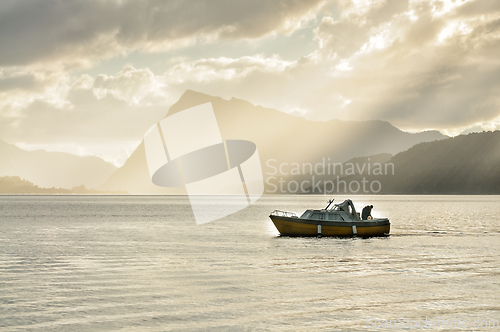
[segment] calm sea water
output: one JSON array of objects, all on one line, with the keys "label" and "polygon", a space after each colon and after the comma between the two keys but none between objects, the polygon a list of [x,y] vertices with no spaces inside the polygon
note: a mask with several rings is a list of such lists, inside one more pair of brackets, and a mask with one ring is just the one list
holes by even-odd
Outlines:
[{"label": "calm sea water", "polygon": [[[385,319],[409,323],[432,318],[442,319],[440,328],[454,330],[452,320],[468,321],[469,330],[494,330],[484,326],[487,321],[500,320],[500,196],[351,196],[359,210],[366,204],[374,204],[374,216],[391,218],[391,237],[369,239],[303,238],[280,237],[267,215],[275,209],[301,212],[307,208],[325,207],[327,196],[273,196],[261,198],[257,204],[221,220],[198,226],[193,222],[188,197],[140,196],[0,196],[0,331],[286,331],[341,330],[364,331],[379,330]],[[483,321],[483,328],[470,328],[474,320]],[[403,330],[406,326],[392,322],[391,330]]]}]

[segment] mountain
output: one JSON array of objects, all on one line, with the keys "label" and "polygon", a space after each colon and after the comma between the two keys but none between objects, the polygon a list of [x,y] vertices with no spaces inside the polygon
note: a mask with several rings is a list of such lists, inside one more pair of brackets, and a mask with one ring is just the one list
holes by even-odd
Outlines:
[{"label": "mountain", "polygon": [[[381,183],[381,193],[386,194],[500,194],[500,131],[491,132],[473,133],[433,142],[420,143],[407,150],[396,155],[389,160],[382,162],[384,170],[386,165],[393,164],[388,169],[387,174],[377,175],[357,172],[353,175],[342,176],[339,180],[347,183],[356,182],[360,183],[363,179],[369,182],[377,181]],[[337,186],[338,181],[334,181]]]},{"label": "mountain", "polygon": [[366,157],[365,156],[361,157],[356,157],[351,159],[344,163],[343,164],[345,169],[347,169],[348,165],[351,164],[369,164],[369,163],[373,165],[377,163],[381,163],[381,164],[390,162],[393,156],[394,155],[392,155],[388,153],[383,153],[379,154]]},{"label": "mountain", "polygon": [[81,157],[66,153],[56,152],[48,152],[43,150],[31,151],[27,151],[19,148],[16,146],[0,140],[0,176],[18,176],[27,180],[40,187],[72,188],[83,185],[88,188],[95,188],[104,182],[110,175],[116,171],[116,167],[95,156]]},{"label": "mountain", "polygon": [[[323,122],[311,121],[272,109],[254,105],[246,101],[233,98],[228,100],[188,90],[182,96],[177,103],[171,106],[167,114],[169,116],[188,108],[211,101],[223,140],[240,139],[253,141],[257,146],[265,177],[273,169],[267,164],[316,163],[324,159],[333,162],[342,162],[354,157],[385,153],[395,154],[421,142],[438,140],[447,137],[436,131],[428,131],[414,134],[401,131],[387,122],[379,121],[369,121],[353,122],[334,120]],[[119,169],[99,188],[103,190],[122,190],[132,193],[184,193],[182,189],[163,188],[154,186],[150,180],[146,162],[143,143],[141,143],[123,166]]]}]

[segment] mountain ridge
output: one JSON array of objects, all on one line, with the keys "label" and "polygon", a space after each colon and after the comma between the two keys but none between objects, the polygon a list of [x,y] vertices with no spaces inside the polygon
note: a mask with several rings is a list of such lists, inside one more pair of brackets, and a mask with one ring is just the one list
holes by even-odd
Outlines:
[{"label": "mountain ridge", "polygon": [[[364,174],[348,175],[335,180],[335,187],[339,189],[339,181],[345,181],[346,183],[366,181],[371,182],[378,181],[381,185],[380,194],[500,194],[500,131],[493,132],[471,133],[433,142],[424,142],[416,145],[407,150],[397,154],[388,160],[382,162],[393,164],[394,174],[384,174],[380,175]],[[365,157],[357,162],[367,162],[370,157]]]},{"label": "mountain ridge", "polygon": [[[254,105],[247,101],[235,98],[228,100],[193,91],[188,89],[176,103],[171,106],[165,116],[170,116],[185,109],[210,102],[213,108],[223,140],[239,139],[251,141],[257,145],[264,174],[268,170],[265,166],[267,160],[275,160],[279,163],[295,163],[314,162],[327,158],[333,162],[340,162],[359,156],[386,153],[394,154],[406,150],[417,143],[447,138],[439,132],[406,133],[384,121],[367,121],[353,122],[337,120],[324,121],[311,121],[273,109]],[[153,194],[182,194],[186,192],[181,188],[163,188],[154,186],[150,179],[145,158],[144,146],[142,142],[121,168],[114,172],[98,189],[105,190],[120,190],[132,193]]]}]

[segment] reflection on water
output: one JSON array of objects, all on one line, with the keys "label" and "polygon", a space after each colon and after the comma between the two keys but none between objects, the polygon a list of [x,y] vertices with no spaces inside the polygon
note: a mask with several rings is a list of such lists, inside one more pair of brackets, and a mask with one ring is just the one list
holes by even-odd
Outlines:
[{"label": "reflection on water", "polygon": [[136,331],[305,330],[371,330],[366,327],[366,318],[384,319],[436,317],[470,319],[500,319],[499,280],[500,201],[498,196],[369,196],[351,197],[359,208],[373,203],[375,216],[391,218],[391,237],[366,239],[304,238],[280,237],[267,216],[274,209],[301,212],[307,208],[323,208],[328,198],[322,196],[264,197],[257,204],[221,220],[200,226],[195,226],[187,197],[134,196],[130,197],[62,196],[1,196],[0,202],[0,329],[11,331],[52,331],[119,330]]}]

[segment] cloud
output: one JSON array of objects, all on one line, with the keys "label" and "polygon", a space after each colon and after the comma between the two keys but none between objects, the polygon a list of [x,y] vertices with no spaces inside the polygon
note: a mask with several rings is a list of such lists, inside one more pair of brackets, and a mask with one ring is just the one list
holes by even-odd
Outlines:
[{"label": "cloud", "polygon": [[[50,145],[68,150],[76,142],[102,154],[104,150],[96,147],[101,146],[117,146],[119,142],[125,142],[129,145],[141,140],[146,129],[165,115],[168,109],[165,103],[171,101],[168,93],[162,86],[163,78],[156,76],[148,69],[136,69],[127,65],[115,75],[98,75],[94,77],[84,74],[72,79],[66,73],[57,72],[52,74],[36,72],[28,74],[12,71],[9,75],[13,77],[29,77],[35,84],[16,84],[16,90],[9,86],[0,93],[0,138],[10,142],[33,146],[41,144],[50,149]],[[12,82],[1,76],[0,81]],[[80,150],[73,147],[72,151]]]},{"label": "cloud", "polygon": [[[323,75],[309,68],[308,82],[319,81],[324,87],[313,92],[314,98],[306,98],[298,93],[295,99],[298,108],[308,109],[307,116],[311,118],[378,119],[386,120],[404,129],[436,129],[445,130],[491,121],[500,116],[499,78],[500,68],[500,13],[492,2],[485,5],[478,2],[444,1],[410,1],[404,8],[392,1],[341,3],[341,15],[336,19],[325,17],[314,31],[321,47],[308,61],[308,67],[323,68],[329,75]],[[352,102],[343,107],[339,102],[326,103],[332,96]],[[474,15],[463,9],[464,5],[474,10]]]},{"label": "cloud", "polygon": [[27,0],[23,1],[7,0],[0,3],[0,45],[4,45],[0,58],[0,66],[6,66],[25,65],[42,61],[54,62],[63,59],[73,62],[86,62],[89,58],[98,58],[119,51],[120,47],[113,38],[116,33],[115,18],[106,16],[114,9],[119,7],[111,1],[50,1]]},{"label": "cloud", "polygon": [[[315,120],[341,119],[346,120],[384,119],[405,130],[437,129],[449,133],[458,133],[469,128],[500,128],[500,6],[497,0],[470,1],[432,0],[329,1],[325,6],[323,1],[154,1],[7,1],[0,3],[0,46],[9,45],[0,52],[0,102],[0,139],[28,144],[43,143],[79,142],[89,147],[106,142],[133,142],[139,140],[146,129],[167,113],[168,106],[175,102],[187,88],[227,98],[234,97]],[[232,55],[206,54],[206,43],[224,40],[226,49],[237,49],[241,40],[267,38],[266,42],[273,41],[278,32],[285,38],[300,27],[308,31],[303,41],[294,34],[297,48],[317,41],[317,48],[301,58],[294,59],[272,52],[241,50]],[[165,53],[165,65],[160,69],[146,62],[122,65],[134,57],[117,57],[123,64],[113,71],[82,74],[77,69],[104,58],[139,50],[143,52],[156,52],[188,46],[194,48],[189,57]],[[169,62],[176,55],[180,60]],[[309,22],[307,29],[300,23]]]},{"label": "cloud", "polygon": [[292,66],[295,63],[291,61],[286,61],[275,55],[267,58],[258,54],[257,56],[244,56],[236,59],[223,57],[215,58],[203,59],[191,62],[186,62],[176,65],[170,69],[164,74],[165,80],[172,84],[179,84],[187,82],[211,82],[219,80],[232,80],[244,78],[254,71],[271,73],[274,72],[278,73],[282,72],[288,67]]},{"label": "cloud", "polygon": [[35,101],[42,100],[58,108],[71,107],[65,98],[68,90],[69,74],[61,71],[39,71],[28,68],[14,68],[8,69],[0,70],[0,116],[18,116],[21,110],[25,108]]},{"label": "cloud", "polygon": [[36,81],[33,75],[18,75],[5,78],[0,75],[0,91],[4,92],[5,91],[20,89],[30,89],[34,87]]},{"label": "cloud", "polygon": [[12,116],[0,116],[1,139],[12,143],[23,142],[27,144],[68,144],[75,142],[88,145],[109,144],[115,144],[120,141],[140,141],[145,131],[154,123],[164,116],[169,108],[162,105],[148,106],[136,106],[126,101],[115,98],[112,93],[98,99],[93,91],[93,87],[88,89],[79,87],[69,89],[64,101],[72,106],[60,107],[42,99],[35,100]]},{"label": "cloud", "polygon": [[141,69],[136,69],[128,64],[124,69],[115,76],[101,75],[97,76],[92,85],[92,91],[97,98],[101,99],[110,94],[118,100],[126,101],[129,105],[142,106],[147,106],[156,105],[164,103],[166,98],[165,85],[162,78],[155,76],[151,70],[147,68]]},{"label": "cloud", "polygon": [[193,44],[197,41],[253,39],[276,33],[289,33],[297,29],[302,21],[312,19],[324,0],[297,0],[287,1],[273,0],[237,1],[215,0],[174,1],[146,0],[142,1],[98,0],[79,1],[75,0],[60,1],[54,0],[5,0],[0,3],[0,44],[2,48],[0,55],[0,67],[26,65],[36,63],[65,63],[71,66],[88,66],[94,61],[138,49],[146,51],[161,51]]},{"label": "cloud", "polygon": [[[163,73],[155,74],[148,68],[138,68],[128,65],[114,75],[101,74],[94,77],[84,74],[70,79],[67,74],[42,75],[38,72],[32,72],[28,75],[25,71],[12,71],[6,79],[4,74],[1,78],[9,88],[4,89],[4,96],[10,96],[0,108],[0,139],[18,143],[25,147],[42,146],[48,149],[57,149],[67,151],[77,151],[72,146],[74,141],[97,154],[104,156],[104,152],[98,146],[116,146],[118,141],[129,142],[137,142],[141,140],[146,129],[167,114],[168,107],[176,101],[189,85],[200,84],[201,89],[207,84],[220,87],[225,84],[232,85],[238,80],[244,80],[254,73],[278,74],[295,63],[273,56],[268,58],[259,55],[237,58],[215,58],[198,60],[175,65]],[[37,84],[11,84],[11,77],[28,77]],[[116,155],[117,160],[123,161],[123,155]],[[19,88],[14,93],[11,87],[15,85]],[[106,160],[112,160],[112,156],[106,155]]]}]

